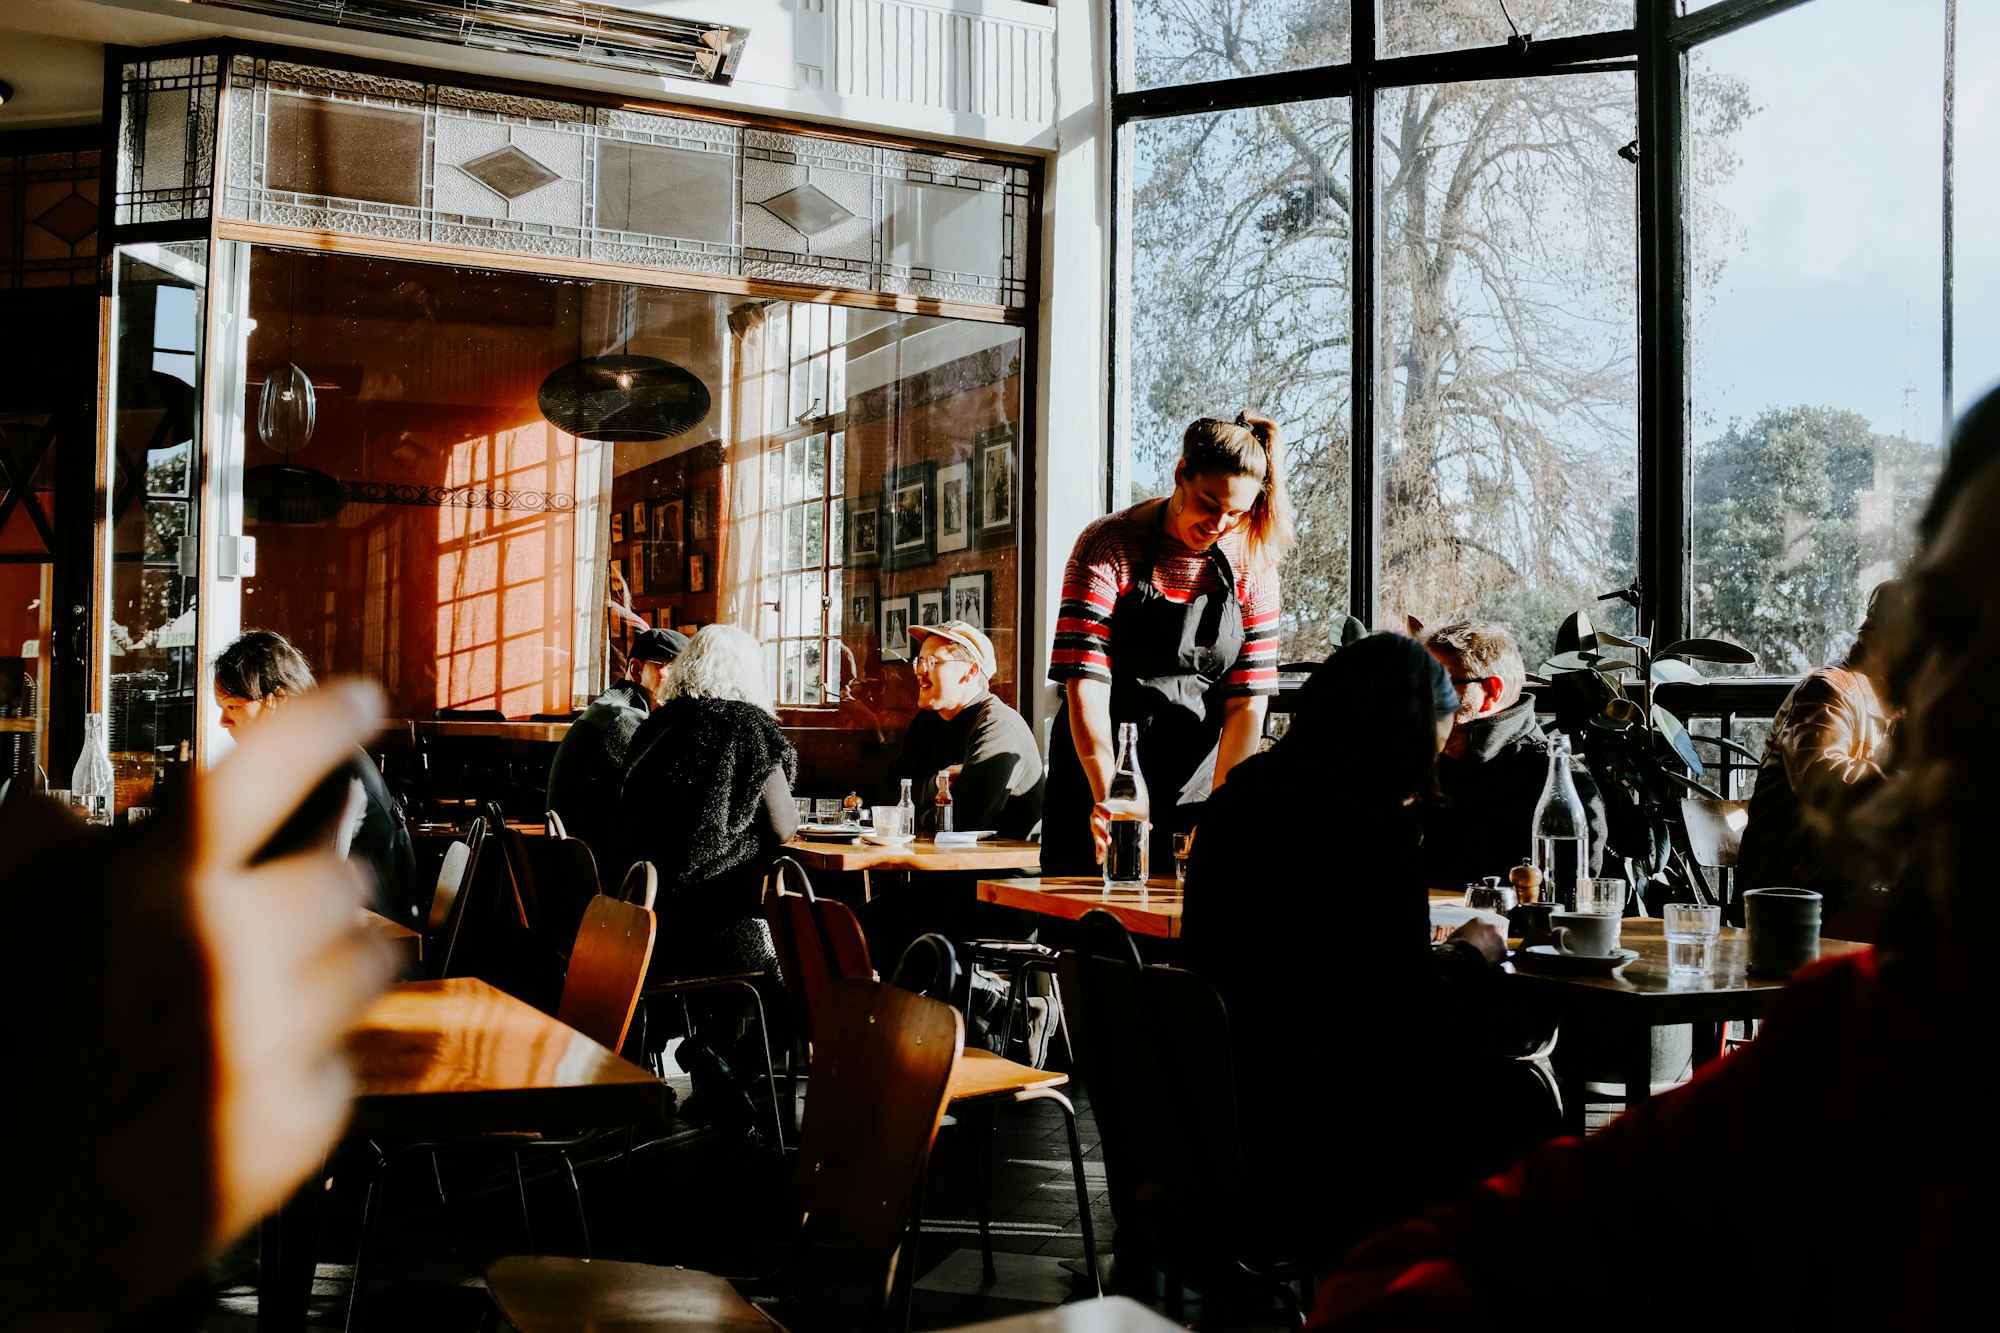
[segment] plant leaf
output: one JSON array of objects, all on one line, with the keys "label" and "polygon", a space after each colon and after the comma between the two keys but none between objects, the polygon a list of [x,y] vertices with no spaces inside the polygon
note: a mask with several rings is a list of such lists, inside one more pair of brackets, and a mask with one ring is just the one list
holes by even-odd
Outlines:
[{"label": "plant leaf", "polygon": [[1704,766],[1685,727],[1675,715],[1661,705],[1655,704],[1650,713],[1656,730],[1693,774],[1700,775],[1705,773]]},{"label": "plant leaf", "polygon": [[1754,654],[1736,644],[1713,638],[1692,638],[1675,642],[1659,650],[1657,657],[1678,656],[1698,660],[1747,665],[1754,665],[1757,660]]},{"label": "plant leaf", "polygon": [[1565,619],[1557,633],[1554,644],[1558,655],[1581,651],[1594,651],[1598,646],[1598,638],[1586,613],[1580,610]]},{"label": "plant leaf", "polygon": [[1602,631],[1598,631],[1596,637],[1600,646],[1644,650],[1649,646],[1649,640],[1642,636],[1621,636]]},{"label": "plant leaf", "polygon": [[1762,756],[1752,751],[1743,745],[1727,737],[1712,736],[1693,734],[1692,738],[1698,744],[1712,744],[1725,752],[1735,754],[1753,763],[1761,763]]},{"label": "plant leaf", "polygon": [[1559,653],[1543,662],[1541,669],[1544,673],[1555,672],[1585,670],[1592,669],[1599,658],[1594,652],[1587,652],[1574,650]]},{"label": "plant leaf", "polygon": [[1676,658],[1659,657],[1652,662],[1651,672],[1652,680],[1670,682],[1698,682],[1707,679],[1698,670],[1686,662]]},{"label": "plant leaf", "polygon": [[1694,792],[1716,800],[1726,799],[1709,787],[1686,775],[1667,769],[1662,769],[1666,776],[1676,783]]},{"label": "plant leaf", "polygon": [[1635,663],[1614,659],[1605,658],[1594,661],[1590,664],[1592,669],[1604,674],[1613,675],[1628,671],[1633,671],[1637,669]]}]

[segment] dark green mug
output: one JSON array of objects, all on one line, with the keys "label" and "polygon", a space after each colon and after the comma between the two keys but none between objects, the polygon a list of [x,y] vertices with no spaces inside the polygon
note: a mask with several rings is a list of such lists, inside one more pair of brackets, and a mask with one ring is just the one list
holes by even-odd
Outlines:
[{"label": "dark green mug", "polygon": [[1785,978],[1818,957],[1822,898],[1818,892],[1800,888],[1776,887],[1748,890],[1744,895],[1745,916],[1749,939],[1749,974],[1763,978]]}]

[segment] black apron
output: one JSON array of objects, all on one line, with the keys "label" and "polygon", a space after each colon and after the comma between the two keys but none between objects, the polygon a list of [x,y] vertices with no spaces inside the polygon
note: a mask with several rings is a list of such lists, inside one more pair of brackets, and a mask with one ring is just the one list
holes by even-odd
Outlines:
[{"label": "black apron", "polygon": [[[1142,773],[1148,788],[1153,831],[1149,854],[1150,874],[1172,874],[1171,833],[1191,829],[1196,811],[1212,783],[1212,762],[1221,733],[1222,709],[1209,706],[1207,694],[1232,669],[1247,639],[1233,571],[1218,542],[1206,552],[1221,584],[1221,593],[1200,592],[1186,605],[1173,601],[1153,585],[1152,574],[1158,541],[1164,539],[1165,502],[1161,502],[1161,536],[1135,575],[1134,584],[1116,601],[1110,619],[1112,742],[1120,722],[1136,722]],[[1045,875],[1090,875],[1100,872],[1089,823],[1094,800],[1073,740],[1066,697],[1054,721],[1043,812],[1042,869]],[[1206,764],[1210,773],[1183,802],[1183,790]]]}]

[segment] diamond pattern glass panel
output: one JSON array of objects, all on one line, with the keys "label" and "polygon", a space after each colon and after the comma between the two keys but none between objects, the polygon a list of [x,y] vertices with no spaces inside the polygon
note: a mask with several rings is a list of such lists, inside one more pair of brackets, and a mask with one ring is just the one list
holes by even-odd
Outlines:
[{"label": "diamond pattern glass panel", "polygon": [[509,201],[513,200],[561,179],[560,175],[512,144],[460,164],[460,169]]},{"label": "diamond pattern glass panel", "polygon": [[[223,215],[235,219],[367,237],[396,237],[477,248],[1003,306],[1026,304],[1030,180],[1026,169],[973,159],[729,125],[671,114],[604,108],[239,56],[231,62],[231,167]],[[147,93],[176,93],[182,100],[135,113],[128,97],[125,144],[149,191],[183,170],[171,146],[193,142],[213,162],[214,98],[190,100],[178,82],[201,74],[185,59],[186,70],[148,74]]]}]

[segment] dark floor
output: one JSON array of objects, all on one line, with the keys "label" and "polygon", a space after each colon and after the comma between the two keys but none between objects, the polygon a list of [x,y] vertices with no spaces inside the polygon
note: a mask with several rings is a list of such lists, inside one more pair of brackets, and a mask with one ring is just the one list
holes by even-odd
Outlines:
[{"label": "dark floor", "polygon": [[[1092,1292],[1062,1261],[1081,1261],[1083,1242],[1062,1114],[1053,1103],[1002,1107],[981,1146],[998,1278],[983,1282],[969,1159],[971,1125],[945,1128],[933,1156],[912,1308],[913,1329],[944,1328],[1044,1307]],[[797,1218],[787,1216],[789,1161],[679,1121],[623,1159],[615,1142],[579,1168],[593,1251],[598,1256],[686,1266],[738,1276],[768,1271],[782,1261]],[[441,1205],[426,1157],[413,1154],[393,1166],[386,1201],[367,1251],[365,1288],[357,1328],[475,1330],[489,1314],[482,1273],[489,1262],[530,1250],[505,1156],[447,1152],[441,1161],[447,1201]],[[322,1228],[310,1322],[337,1328],[346,1320],[352,1281],[360,1173],[336,1167]],[[220,1333],[247,1333],[255,1326],[255,1240],[233,1251],[211,1274],[213,1296],[200,1327]],[[567,1184],[552,1160],[528,1180],[537,1250],[578,1255],[585,1251]],[[1108,1244],[1111,1224],[1095,1130],[1084,1105],[1079,1124],[1093,1221],[1101,1247]],[[861,1308],[839,1292],[824,1313],[828,1327],[852,1327]],[[809,1309],[801,1322],[821,1323]],[[674,1080],[685,1099],[686,1079]]]},{"label": "dark floor", "polygon": [[[982,1280],[967,1125],[946,1128],[933,1155],[910,1321],[915,1330],[947,1328],[1033,1310],[1093,1294],[1081,1276],[1083,1241],[1061,1112],[1049,1102],[1002,1106],[982,1146],[998,1280]],[[783,1260],[798,1219],[787,1216],[789,1161],[676,1119],[625,1159],[614,1141],[579,1166],[593,1252],[599,1257],[678,1265],[740,1277],[769,1272]],[[505,1155],[445,1153],[441,1167],[447,1201],[441,1204],[428,1161],[420,1153],[397,1162],[366,1258],[365,1288],[355,1328],[467,1331],[495,1325],[482,1274],[491,1261],[530,1250]],[[361,1176],[337,1164],[323,1219],[310,1321],[317,1327],[340,1327],[348,1316]],[[251,1333],[256,1316],[254,1239],[228,1256],[211,1274],[212,1297],[199,1327],[217,1333]],[[585,1253],[567,1183],[551,1160],[528,1179],[536,1246],[543,1253]],[[1076,1094],[1092,1223],[1101,1255],[1109,1251],[1112,1228],[1097,1137],[1086,1099]],[[854,1293],[837,1291],[785,1312],[787,1327],[852,1329],[862,1309]],[[1588,1123],[1595,1130],[1612,1112],[1592,1106]],[[685,1099],[688,1081],[675,1078],[676,1091]]]}]

